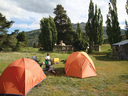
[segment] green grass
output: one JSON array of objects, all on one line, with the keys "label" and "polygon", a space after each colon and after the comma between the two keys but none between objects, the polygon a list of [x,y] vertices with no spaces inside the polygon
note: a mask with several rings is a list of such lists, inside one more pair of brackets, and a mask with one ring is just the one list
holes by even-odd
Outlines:
[{"label": "green grass", "polygon": [[107,52],[111,51],[111,47],[110,44],[103,44],[101,47],[101,51],[103,52]]},{"label": "green grass", "polygon": [[[104,54],[100,55],[90,54],[89,55],[92,59],[95,65],[96,69],[97,77],[83,78],[83,79],[66,76],[65,77],[64,68],[65,66],[61,61],[59,65],[53,65],[57,71],[57,76],[45,71],[46,73],[47,78],[41,82],[41,86],[34,87],[28,94],[27,96],[127,96],[128,92],[128,60],[118,60],[113,58],[109,58]],[[20,58],[27,57],[33,58],[32,57],[32,56],[36,55],[38,59],[42,59],[40,60],[40,64],[43,60],[44,62],[44,58],[47,53],[48,52],[39,52],[36,48],[36,50],[30,48],[28,51],[17,52],[3,53],[5,52],[0,53],[0,74],[2,74],[2,73],[7,66],[12,62]],[[49,52],[52,59],[53,58],[58,57],[60,60],[67,59],[71,52]],[[105,51],[105,49],[109,49],[110,47],[111,46],[104,45],[103,47],[104,51],[102,52],[108,52],[110,51]],[[31,51],[29,50],[33,50],[34,51]]]}]

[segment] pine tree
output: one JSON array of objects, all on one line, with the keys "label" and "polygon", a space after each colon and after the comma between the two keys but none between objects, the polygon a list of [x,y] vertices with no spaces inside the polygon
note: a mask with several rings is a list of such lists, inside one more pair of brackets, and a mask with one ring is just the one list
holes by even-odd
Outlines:
[{"label": "pine tree", "polygon": [[7,31],[8,33],[7,29],[9,29],[14,22],[15,21],[8,21],[5,16],[2,15],[2,13],[0,13],[0,50],[3,50],[5,48],[3,47],[7,45],[5,45],[6,43],[8,38]]},{"label": "pine tree", "polygon": [[66,11],[66,9],[65,11],[63,6],[58,4],[54,10],[54,12],[53,12],[56,16],[55,15],[54,20],[57,30],[58,33],[57,38],[57,43],[58,43],[62,40],[64,40],[64,32],[66,32],[67,16]]},{"label": "pine tree", "polygon": [[72,45],[73,41],[74,41],[74,37],[75,33],[73,30],[70,18],[68,17],[67,17],[66,30],[64,33],[63,38],[64,36],[63,41],[68,45]]},{"label": "pine tree", "polygon": [[73,30],[70,18],[68,17],[67,16],[67,20],[66,29],[68,31],[73,31]]},{"label": "pine tree", "polygon": [[107,22],[106,20],[107,27],[106,31],[108,36],[108,41],[110,45],[114,44],[115,43],[120,42],[122,38],[121,37],[121,33],[118,20],[118,17],[116,5],[116,0],[114,0],[114,2],[111,0],[111,3],[109,3],[109,11],[107,15]]},{"label": "pine tree", "polygon": [[0,13],[0,34],[7,34],[7,29],[9,29],[14,22],[15,21],[7,21],[6,17],[4,16]]}]

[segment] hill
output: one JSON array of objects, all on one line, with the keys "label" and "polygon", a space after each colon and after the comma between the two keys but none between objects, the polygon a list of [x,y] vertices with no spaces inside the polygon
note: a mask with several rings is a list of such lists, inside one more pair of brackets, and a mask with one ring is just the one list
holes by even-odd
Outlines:
[{"label": "hill", "polygon": [[[37,29],[35,30],[34,30],[26,32],[27,38],[28,38],[29,46],[32,47],[35,42],[37,45],[38,41],[38,37],[41,31],[39,30],[41,29]],[[80,24],[82,32],[85,32],[85,25],[86,23],[85,22],[81,22]],[[104,26],[103,25],[104,35],[104,39],[107,39],[106,27]],[[73,23],[72,26],[74,31],[76,31],[77,26],[78,25]],[[125,34],[125,33],[123,29],[121,29],[121,34]]]},{"label": "hill", "polygon": [[34,30],[26,32],[26,33],[28,40],[29,46],[32,47],[34,43],[38,44],[38,37],[41,31],[40,29],[35,29],[37,30]]}]

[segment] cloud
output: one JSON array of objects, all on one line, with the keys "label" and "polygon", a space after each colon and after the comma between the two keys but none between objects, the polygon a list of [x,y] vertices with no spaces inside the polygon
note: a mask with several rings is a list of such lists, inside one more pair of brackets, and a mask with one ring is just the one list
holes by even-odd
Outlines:
[{"label": "cloud", "polygon": [[34,23],[28,24],[24,23],[20,24],[15,24],[11,27],[16,28],[29,28],[34,29],[35,28],[39,29],[39,27],[35,21]]},{"label": "cloud", "polygon": [[[14,20],[15,22],[12,27],[15,28],[27,28],[36,29],[40,28],[40,20],[44,17],[48,17],[49,15],[53,17],[56,15],[52,13],[55,11],[53,10],[55,9],[57,4],[61,4],[67,12],[67,14],[71,20],[72,23],[83,22],[87,22],[88,18],[88,12],[90,0],[0,0],[0,12],[7,17],[8,20]],[[120,23],[120,27],[121,25],[122,29],[125,24],[121,22],[125,22],[125,18],[126,20],[128,15],[126,13],[125,6],[126,0],[117,0],[117,1],[118,19]],[[103,24],[105,27],[106,16],[108,12],[108,6],[109,0],[93,0],[94,5],[97,4],[97,8],[100,8],[103,16]]]},{"label": "cloud", "polygon": [[24,9],[25,10],[33,12],[47,14],[51,14],[52,13],[54,8],[55,8],[56,4],[59,3],[64,2],[61,0],[11,0],[9,1],[14,1],[17,5],[18,6]]},{"label": "cloud", "polygon": [[[0,3],[0,11],[5,17],[6,15],[6,18],[10,20],[11,17],[20,17],[21,12],[21,8],[16,6],[15,7],[15,2],[10,2],[9,0],[5,1],[6,0],[1,0]],[[12,5],[13,3],[13,7]],[[11,5],[11,3],[12,3],[12,4]]]}]

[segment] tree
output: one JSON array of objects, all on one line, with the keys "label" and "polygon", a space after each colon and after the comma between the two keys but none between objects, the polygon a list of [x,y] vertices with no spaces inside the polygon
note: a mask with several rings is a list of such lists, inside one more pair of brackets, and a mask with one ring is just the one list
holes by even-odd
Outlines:
[{"label": "tree", "polygon": [[90,51],[91,49],[90,54],[92,52],[94,39],[94,5],[92,1],[93,0],[90,0],[90,3],[88,13],[89,11],[88,16],[88,20],[85,27],[86,34],[88,38],[89,46],[90,46],[89,49]]},{"label": "tree", "polygon": [[94,20],[93,22],[94,18],[93,20],[94,16],[94,5],[92,1],[93,0],[90,0],[89,10],[88,13],[89,11],[88,16],[88,20],[85,27],[86,35],[88,36],[89,40],[90,49],[92,46],[92,42],[94,41],[93,37],[94,39],[94,28],[93,30],[94,26]]},{"label": "tree", "polygon": [[[125,30],[126,28],[125,33],[125,34],[128,40],[128,25],[126,19],[125,21],[125,25],[126,23]],[[128,13],[128,0],[127,1],[125,6],[126,10],[127,15]]]},{"label": "tree", "polygon": [[0,50],[5,51],[11,51],[15,50],[15,49],[17,42],[16,36],[18,31],[19,30],[13,30],[15,31],[10,34],[3,35],[2,33],[0,36],[0,38],[4,38],[3,37],[6,39],[1,39],[4,41],[0,42]]},{"label": "tree", "polygon": [[128,0],[127,1],[125,6],[126,10],[127,15],[128,13]]},{"label": "tree", "polygon": [[126,19],[125,22],[126,25],[125,30],[126,28],[125,33],[127,40],[128,38],[128,25]]},{"label": "tree", "polygon": [[85,50],[86,50],[86,49],[88,45],[88,43],[84,40],[86,39],[80,38],[79,38],[76,40],[75,41],[73,44],[74,47],[76,51]]},{"label": "tree", "polygon": [[9,29],[14,22],[15,21],[7,21],[6,17],[4,16],[0,13],[0,34],[7,34],[7,29]]},{"label": "tree", "polygon": [[67,17],[66,30],[67,31],[73,31],[72,25],[71,21],[69,17]]},{"label": "tree", "polygon": [[94,28],[93,36],[94,34],[93,40],[94,44],[98,44],[99,38],[99,29],[98,31],[99,27],[98,17],[97,6],[97,5],[95,5],[95,13],[93,19],[93,28],[94,26],[93,30]]},{"label": "tree", "polygon": [[63,34],[64,39],[63,37],[64,42],[68,45],[72,45],[73,41],[74,41],[74,37],[75,33],[73,30],[70,18],[68,16],[66,26],[66,30]]},{"label": "tree", "polygon": [[103,28],[103,16],[102,16],[100,8],[98,10],[98,21],[99,25],[98,30],[98,38],[99,36],[98,43],[100,45],[102,45],[104,40],[103,37],[104,33]]},{"label": "tree", "polygon": [[[26,33],[23,31],[19,33],[18,33],[17,37],[16,37],[18,41],[18,44],[22,45],[21,46],[17,45],[20,47],[24,47],[28,46],[28,42]],[[22,44],[20,43],[19,42],[22,42]]]},{"label": "tree", "polygon": [[68,28],[65,27],[67,27],[67,23],[68,19],[67,21],[68,18],[66,13],[66,9],[65,11],[63,6],[58,4],[54,10],[54,12],[53,12],[55,15],[54,20],[57,30],[58,34],[57,35],[57,42],[58,44],[61,40],[65,41],[64,39],[65,37],[64,36],[65,31],[66,32]]},{"label": "tree", "polygon": [[57,42],[57,31],[56,26],[54,20],[51,16],[49,16],[50,26],[51,26],[52,38],[52,51],[54,47],[56,42]]},{"label": "tree", "polygon": [[17,43],[17,39],[16,39],[15,35],[7,35],[6,39],[3,41],[1,46],[0,50],[5,51],[13,51],[15,48]]},{"label": "tree", "polygon": [[[95,13],[93,18],[92,16],[93,20],[92,22],[93,30],[93,37],[92,42],[93,40],[94,44],[102,45],[103,43],[103,33],[104,35],[103,28],[103,16],[102,16],[100,8],[97,10],[97,5],[95,5]],[[90,35],[91,35],[91,34],[90,33]]]},{"label": "tree", "polygon": [[113,0],[110,0],[109,7],[109,11],[107,15],[107,19],[106,23],[107,27],[106,30],[108,37],[108,41],[110,45],[114,44],[115,43],[120,42],[122,38],[121,37],[121,33],[118,20],[118,17],[116,5],[116,0],[112,1]]},{"label": "tree", "polygon": [[44,18],[40,20],[40,22],[41,32],[39,37],[38,38],[40,43],[41,41],[42,46],[43,44],[43,49],[46,51],[53,51],[53,49],[55,45],[55,44],[57,41],[57,33],[55,23],[52,17],[50,15],[49,18]]},{"label": "tree", "polygon": [[8,21],[5,16],[3,16],[0,12],[0,50],[3,50],[3,46],[5,46],[5,42],[7,42],[8,37],[7,33],[7,29],[9,29],[14,22],[15,21]]},{"label": "tree", "polygon": [[79,23],[77,23],[76,36],[76,38],[74,40],[73,45],[75,49],[75,50],[79,51],[82,50],[86,50],[86,49],[88,45],[88,44],[85,38],[82,37],[82,31]]},{"label": "tree", "polygon": [[13,32],[9,35],[17,35],[19,33],[19,29],[15,29],[14,32]]},{"label": "tree", "polygon": [[79,23],[77,23],[76,35],[77,39],[78,39],[82,37],[82,31]]},{"label": "tree", "polygon": [[34,43],[33,46],[33,48],[36,48],[36,43]]}]

